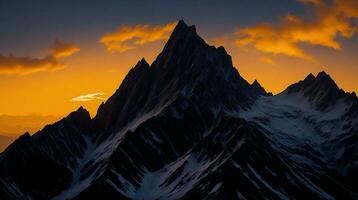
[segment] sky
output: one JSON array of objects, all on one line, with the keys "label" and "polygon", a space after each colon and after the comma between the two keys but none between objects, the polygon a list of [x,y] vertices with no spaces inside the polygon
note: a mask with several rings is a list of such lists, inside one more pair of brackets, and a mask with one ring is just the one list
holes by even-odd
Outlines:
[{"label": "sky", "polygon": [[[177,21],[183,19],[188,25],[195,25],[199,34],[211,45],[224,46],[232,57],[234,65],[245,79],[250,82],[256,79],[263,85],[266,90],[276,94],[282,91],[289,85],[302,79],[310,73],[316,74],[323,69],[332,76],[338,85],[348,92],[358,92],[358,0],[183,0],[179,1],[159,0],[146,1],[142,0],[96,0],[0,0],[0,135],[22,134],[27,130],[34,132],[46,124],[56,121],[82,105],[94,116],[99,105],[114,93],[129,70],[143,57],[150,63],[162,49]],[[27,126],[20,126],[20,121],[26,121]]]}]

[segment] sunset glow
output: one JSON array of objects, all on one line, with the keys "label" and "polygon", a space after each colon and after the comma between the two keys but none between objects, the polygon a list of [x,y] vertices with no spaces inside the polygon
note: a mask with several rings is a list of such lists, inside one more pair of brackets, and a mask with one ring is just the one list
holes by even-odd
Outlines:
[{"label": "sunset glow", "polygon": [[[267,90],[276,94],[282,91],[290,84],[302,79],[308,74],[325,70],[335,79],[338,85],[348,92],[358,92],[358,36],[358,0],[336,0],[332,2],[321,0],[287,0],[287,7],[301,8],[301,12],[291,13],[292,9],[281,10],[273,3],[269,9],[280,10],[273,19],[266,19],[264,14],[247,21],[239,16],[234,20],[226,21],[232,17],[227,15],[217,16],[213,14],[191,15],[189,10],[187,16],[164,12],[160,22],[156,17],[150,18],[152,13],[143,12],[142,21],[110,16],[105,13],[97,14],[104,20],[94,21],[92,25],[86,18],[74,20],[74,24],[89,23],[82,29],[72,25],[64,26],[58,31],[54,28],[49,30],[35,20],[46,16],[45,12],[31,20],[34,31],[24,38],[26,33],[16,35],[11,33],[23,31],[10,26],[0,33],[0,78],[0,115],[7,115],[17,117],[40,115],[61,118],[82,105],[94,116],[99,105],[114,93],[129,70],[143,57],[151,63],[160,52],[178,20],[184,18],[188,23],[196,25],[197,30],[209,44],[217,46],[222,45],[232,57],[235,66],[243,77],[251,82],[257,79]],[[23,129],[6,128],[6,132],[22,135]],[[40,129],[49,120],[40,119],[36,128]],[[157,2],[158,7],[163,6],[162,10],[169,9],[169,5],[165,3],[161,4]],[[212,10],[212,5],[202,5],[201,9]],[[14,5],[7,8],[0,7],[0,14],[5,9],[15,9]],[[143,7],[149,9],[152,5],[144,3]],[[250,12],[259,13],[262,8],[258,8]],[[235,11],[230,8],[228,12],[236,13],[242,11]],[[28,8],[24,5],[24,18]],[[75,9],[70,13],[77,16]],[[221,5],[217,9],[227,8]],[[1,21],[10,19],[2,17]],[[211,21],[210,16],[217,19]],[[33,39],[37,44],[32,45]],[[88,16],[87,12],[82,15]]]}]

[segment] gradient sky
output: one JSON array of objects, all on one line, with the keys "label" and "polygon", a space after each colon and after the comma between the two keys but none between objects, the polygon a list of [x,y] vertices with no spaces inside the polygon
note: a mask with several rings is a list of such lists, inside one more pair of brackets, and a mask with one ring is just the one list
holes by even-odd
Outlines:
[{"label": "gradient sky", "polygon": [[[0,0],[0,120],[10,116],[12,119],[26,116],[28,120],[37,120],[35,127],[27,128],[33,131],[52,120],[56,120],[83,105],[94,115],[99,104],[111,95],[120,84],[130,68],[143,57],[150,63],[161,50],[176,21],[183,19],[189,24],[195,24],[199,33],[209,44],[224,46],[232,57],[235,66],[244,78],[250,82],[256,79],[268,90],[275,94],[281,92],[290,84],[302,79],[308,74],[324,70],[332,76],[340,87],[349,92],[358,91],[358,1],[354,0],[198,0],[183,0],[179,1],[159,0],[146,1],[134,0],[99,1],[89,0],[64,0],[60,1],[50,0]],[[17,120],[10,120],[7,128],[0,125],[0,133],[14,133],[24,132],[16,124]]]}]

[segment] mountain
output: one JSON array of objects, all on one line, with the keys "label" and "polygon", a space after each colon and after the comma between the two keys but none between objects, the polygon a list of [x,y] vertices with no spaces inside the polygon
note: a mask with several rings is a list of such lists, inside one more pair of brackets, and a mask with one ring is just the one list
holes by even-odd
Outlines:
[{"label": "mountain", "polygon": [[357,199],[358,136],[357,96],[342,91],[324,71],[316,76],[310,75],[304,80],[290,86],[282,93],[272,96],[256,81],[252,84],[248,83],[233,66],[231,59],[223,47],[210,46],[197,34],[194,26],[187,26],[184,21],[179,21],[163,50],[151,65],[142,59],[130,70],[120,86],[106,102],[101,104],[95,117],[91,119],[87,111],[82,107],[55,123],[32,135],[26,134],[20,137],[0,155],[0,199],[140,199]]},{"label": "mountain", "polygon": [[286,91],[288,93],[300,93],[314,103],[317,109],[322,110],[332,105],[336,104],[338,100],[344,99],[349,102],[350,102],[356,98],[355,94],[352,94],[344,92],[343,89],[339,89],[333,79],[324,71],[320,72],[316,77],[310,73],[304,80],[290,86]]},{"label": "mountain", "polygon": [[267,93],[266,91],[257,80],[253,80],[255,81],[251,84],[252,89],[258,94],[266,96],[265,95],[273,96],[272,95],[272,93]]}]

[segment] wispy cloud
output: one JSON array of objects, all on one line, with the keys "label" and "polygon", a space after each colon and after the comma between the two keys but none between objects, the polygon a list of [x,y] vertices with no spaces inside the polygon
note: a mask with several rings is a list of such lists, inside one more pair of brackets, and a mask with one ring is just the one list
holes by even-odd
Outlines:
[{"label": "wispy cloud", "polygon": [[56,39],[50,48],[50,49],[52,52],[52,56],[56,58],[65,57],[71,56],[72,55],[80,50],[81,49],[75,46],[75,45],[63,42],[57,39]]},{"label": "wispy cloud", "polygon": [[337,36],[341,36],[345,38],[350,38],[358,31],[358,27],[351,20],[358,20],[358,1],[354,0],[336,0],[332,1],[318,0],[298,0],[311,8],[313,12],[309,18],[305,18],[288,14],[287,16],[282,17],[278,24],[264,23],[259,24],[250,27],[237,29],[236,34],[237,38],[234,44],[240,47],[251,46],[257,50],[266,53],[279,54],[301,58],[312,61],[315,59],[302,49],[299,44],[304,43],[312,45],[317,45],[339,50],[341,49],[341,45],[337,40]]},{"label": "wispy cloud", "polygon": [[52,72],[58,70],[65,68],[65,64],[59,60],[60,57],[64,57],[69,56],[78,51],[80,49],[70,44],[63,43],[58,40],[56,40],[50,49],[53,53],[43,58],[36,58],[25,56],[21,57],[12,55],[13,54],[7,55],[0,55],[0,75],[25,75],[37,72],[48,71]]},{"label": "wispy cloud", "polygon": [[101,43],[104,44],[109,52],[124,52],[138,47],[145,44],[161,40],[165,40],[169,37],[171,32],[175,28],[176,22],[172,22],[167,24],[163,26],[157,25],[156,26],[147,24],[143,25],[141,24],[133,26],[123,25],[119,27],[115,32],[109,33],[103,36],[100,40]]},{"label": "wispy cloud", "polygon": [[71,99],[72,102],[84,102],[96,100],[100,100],[104,99],[103,97],[104,93],[96,92],[98,93],[92,93],[78,96]]}]

